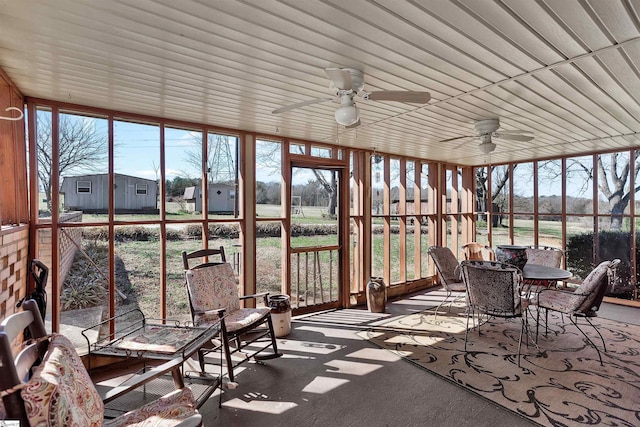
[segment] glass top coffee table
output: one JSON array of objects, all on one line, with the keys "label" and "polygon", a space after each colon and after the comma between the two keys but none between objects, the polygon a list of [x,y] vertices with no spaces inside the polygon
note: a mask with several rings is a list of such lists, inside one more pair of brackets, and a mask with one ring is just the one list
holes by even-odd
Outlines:
[{"label": "glass top coffee table", "polygon": [[[191,386],[195,383],[207,385],[207,389],[198,400],[198,407],[209,397],[222,382],[222,344],[214,344],[213,339],[220,331],[220,323],[216,322],[205,327],[199,327],[170,320],[146,318],[140,309],[133,310],[120,314],[82,331],[88,345],[89,363],[88,369],[91,373],[91,359],[98,356],[109,357],[135,358],[143,361],[145,365],[147,361],[159,361],[172,360],[179,356],[183,363],[188,361],[198,350],[206,349],[206,353],[218,352],[221,360],[221,373],[215,376],[202,372],[185,371],[183,366],[183,376],[188,379],[187,383]],[[102,331],[109,328],[113,322],[115,329],[115,333],[98,333],[98,339],[94,342],[90,341],[90,331]]]}]

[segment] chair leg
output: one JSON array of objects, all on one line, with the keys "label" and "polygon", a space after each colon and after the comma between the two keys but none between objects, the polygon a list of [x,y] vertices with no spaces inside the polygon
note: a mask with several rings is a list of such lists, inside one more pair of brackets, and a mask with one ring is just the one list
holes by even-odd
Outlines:
[{"label": "chair leg", "polygon": [[605,353],[607,352],[606,345],[605,341],[603,337],[599,331],[598,328],[595,327],[588,317],[584,317],[587,321],[597,333],[601,339],[603,346],[604,351]]},{"label": "chair leg", "polygon": [[204,374],[205,372],[205,363],[204,352],[201,350],[199,350],[198,352],[199,366],[200,364],[201,373]]},{"label": "chair leg", "polygon": [[[600,351],[596,345],[595,344],[579,326],[576,319],[575,321],[573,317],[574,316],[569,316],[571,321],[582,334],[586,339],[591,346],[597,351],[599,358],[600,365],[603,366],[603,363]],[[587,319],[588,323],[593,327],[600,336],[602,340],[602,337],[601,335],[589,320]],[[604,345],[604,341],[603,339],[603,343]]]},{"label": "chair leg", "polygon": [[517,366],[520,367],[520,355],[521,351],[522,337],[525,326],[525,319],[523,318],[521,318],[521,328],[518,345],[517,360]]},{"label": "chair leg", "polygon": [[268,326],[270,333],[271,340],[274,354],[278,354],[277,343],[273,326],[272,318],[270,314],[268,317]]},{"label": "chair leg", "polygon": [[473,310],[467,312],[466,326],[465,333],[465,342],[464,347],[465,353],[467,350],[467,344],[469,325],[469,317],[472,316],[473,316]]},{"label": "chair leg", "polygon": [[437,317],[438,311],[443,304],[448,300],[452,293],[450,290],[446,289],[447,294],[445,297],[436,308],[434,316],[434,320]]},{"label": "chair leg", "polygon": [[[261,361],[266,360],[278,358],[282,356],[282,353],[279,353],[277,349],[277,343],[276,339],[271,315],[266,318],[267,322],[268,331],[271,341],[271,345],[273,348],[273,354],[260,355],[258,354],[254,355],[254,359],[257,361]],[[263,350],[268,348],[269,344],[263,348]]]},{"label": "chair leg", "polygon": [[231,354],[229,341],[228,336],[224,322],[224,318],[221,321],[221,336],[223,343],[227,368],[227,372],[230,382],[234,382],[233,363],[231,358]]},{"label": "chair leg", "polygon": [[548,314],[549,310],[547,309],[545,309],[545,337],[547,337],[548,333]]}]

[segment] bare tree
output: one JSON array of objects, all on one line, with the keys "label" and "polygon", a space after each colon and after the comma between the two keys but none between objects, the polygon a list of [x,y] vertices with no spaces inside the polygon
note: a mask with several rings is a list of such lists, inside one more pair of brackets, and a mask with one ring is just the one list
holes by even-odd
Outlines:
[{"label": "bare tree", "polygon": [[[60,176],[71,170],[79,172],[95,170],[97,165],[103,162],[107,156],[108,139],[106,135],[98,131],[93,121],[84,117],[60,114],[58,130],[58,167]],[[51,205],[53,152],[52,147],[52,131],[51,114],[39,113],[37,117],[37,135],[36,139],[38,166],[38,175],[45,194],[48,210],[52,209]]]},{"label": "bare tree", "polygon": [[[576,187],[579,193],[585,193],[588,189],[588,183],[593,180],[594,174],[598,173],[598,190],[606,199],[609,205],[611,216],[611,229],[621,229],[624,212],[630,201],[631,191],[636,192],[640,190],[640,186],[632,185],[637,181],[640,165],[638,151],[632,161],[635,163],[635,174],[633,178],[630,173],[632,160],[622,153],[601,154],[596,156],[596,170],[591,162],[587,162],[579,158],[567,160],[566,173],[567,182]],[[539,169],[545,172],[544,178],[557,179],[562,171],[556,167],[548,167],[548,162],[542,162]]]},{"label": "bare tree", "polygon": [[[632,189],[635,193],[640,190],[640,186],[632,185],[629,184],[631,162],[630,158],[626,156],[621,156],[620,152],[597,156],[598,176],[598,190],[607,198],[611,212],[611,228],[616,230],[621,228],[623,214],[629,203]],[[639,152],[636,151],[633,161],[635,164],[635,171],[632,183],[636,183],[640,167],[638,160]]]},{"label": "bare tree", "polygon": [[[475,172],[476,188],[476,198],[479,204],[478,209],[481,213],[488,210],[488,183],[489,173],[492,174],[492,182],[491,201],[492,205],[496,204],[504,208],[504,204],[508,202],[504,193],[505,186],[507,185],[510,178],[510,170],[508,166],[490,166],[487,168],[476,168]],[[513,167],[514,171],[518,165],[514,163]],[[498,218],[502,221],[502,215]]]},{"label": "bare tree", "polygon": [[[329,198],[329,205],[326,212],[330,215],[336,215],[338,189],[337,186],[337,172],[330,170],[327,177],[322,170],[312,169],[311,170],[320,186],[324,189]],[[266,170],[272,170],[276,173],[280,173],[280,165],[279,160],[281,156],[279,152],[281,148],[280,144],[274,144],[268,149],[256,153],[256,160],[257,166]],[[304,155],[303,147],[298,145],[298,152]]]}]

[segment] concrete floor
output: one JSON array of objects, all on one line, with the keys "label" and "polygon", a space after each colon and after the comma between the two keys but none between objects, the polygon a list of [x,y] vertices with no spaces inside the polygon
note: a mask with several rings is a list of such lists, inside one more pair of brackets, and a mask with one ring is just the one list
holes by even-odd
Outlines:
[{"label": "concrete floor", "polygon": [[[217,396],[210,398],[200,409],[208,426],[450,426],[509,426],[532,425],[530,422],[448,381],[429,373],[358,337],[356,333],[381,320],[422,310],[437,305],[442,293],[436,291],[420,293],[387,303],[387,314],[370,314],[366,308],[342,310],[293,319],[291,335],[278,340],[279,349],[285,354],[282,358],[269,361],[264,365],[248,363],[235,379],[240,384],[235,390],[225,389],[222,397],[223,405],[219,409]],[[604,304],[599,316],[640,324],[640,309]]]}]

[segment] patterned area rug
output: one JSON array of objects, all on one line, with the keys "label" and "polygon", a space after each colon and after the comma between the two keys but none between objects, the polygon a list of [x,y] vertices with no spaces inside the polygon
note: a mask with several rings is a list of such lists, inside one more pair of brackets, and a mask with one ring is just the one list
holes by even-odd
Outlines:
[{"label": "patterned area rug", "polygon": [[[403,357],[407,360],[486,398],[536,423],[546,426],[636,426],[640,425],[640,326],[626,324],[598,318],[593,320],[607,343],[607,353],[602,352],[604,366],[600,365],[597,353],[567,318],[565,325],[559,317],[549,315],[549,335],[544,337],[544,325],[540,330],[538,351],[532,341],[522,337],[521,366],[517,366],[517,347],[520,330],[520,320],[489,319],[480,326],[480,337],[477,330],[470,330],[466,354],[464,348],[466,321],[464,307],[454,306],[451,311],[441,310],[436,317],[432,310],[396,318],[360,334],[368,340]],[[593,328],[587,325],[583,329],[597,345],[603,345]],[[530,320],[531,336],[535,335],[535,320]]]}]

